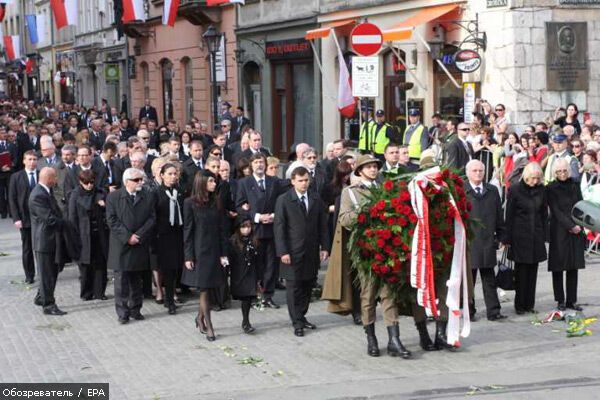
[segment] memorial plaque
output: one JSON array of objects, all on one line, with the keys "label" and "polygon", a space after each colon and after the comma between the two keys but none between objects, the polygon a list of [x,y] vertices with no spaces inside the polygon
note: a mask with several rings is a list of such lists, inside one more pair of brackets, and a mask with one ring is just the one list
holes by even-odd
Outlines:
[{"label": "memorial plaque", "polygon": [[589,66],[588,57],[587,26],[587,22],[546,22],[546,72],[547,90],[557,91],[588,90],[589,84]]}]

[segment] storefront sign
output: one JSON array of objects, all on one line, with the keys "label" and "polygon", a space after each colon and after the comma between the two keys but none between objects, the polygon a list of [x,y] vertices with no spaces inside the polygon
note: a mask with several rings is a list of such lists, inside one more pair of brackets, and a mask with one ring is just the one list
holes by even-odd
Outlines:
[{"label": "storefront sign", "polygon": [[108,82],[112,82],[117,81],[117,83],[120,79],[120,69],[119,64],[113,64],[105,63],[104,68],[105,80]]},{"label": "storefront sign", "polygon": [[272,60],[294,59],[303,58],[312,58],[313,54],[309,42],[304,39],[292,39],[290,40],[286,40],[266,42],[266,58]]},{"label": "storefront sign", "polygon": [[476,95],[476,83],[463,83],[463,97],[464,101],[463,108],[463,115],[465,123],[469,123],[473,122],[473,112],[475,111]]},{"label": "storefront sign", "polygon": [[378,97],[379,93],[379,57],[352,57],[352,95],[355,97]]},{"label": "storefront sign", "polygon": [[468,49],[460,50],[454,55],[454,64],[458,70],[464,73],[470,73],[476,71],[481,65],[481,57],[476,51]]},{"label": "storefront sign", "polygon": [[546,22],[546,85],[548,90],[561,91],[584,90],[588,90],[589,84],[589,68],[588,59],[587,22]]},{"label": "storefront sign", "polygon": [[508,0],[487,0],[487,7],[490,8],[507,6]]}]

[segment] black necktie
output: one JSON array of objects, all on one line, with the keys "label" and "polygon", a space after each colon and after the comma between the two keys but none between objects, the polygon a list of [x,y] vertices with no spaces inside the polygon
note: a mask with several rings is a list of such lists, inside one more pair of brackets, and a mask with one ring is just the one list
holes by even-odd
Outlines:
[{"label": "black necktie", "polygon": [[109,161],[105,161],[105,167],[108,179],[108,183],[111,184],[112,182],[111,169],[110,171]]},{"label": "black necktie", "polygon": [[301,199],[301,203],[302,202],[306,212],[308,212],[308,204],[307,199],[305,195],[302,195],[300,199]]},{"label": "black necktie", "polygon": [[135,194],[131,194],[130,196],[132,203],[135,203],[135,196],[136,198]]},{"label": "black necktie", "polygon": [[481,189],[480,187],[476,187],[475,189],[478,197],[479,196],[481,195]]},{"label": "black necktie", "polygon": [[0,150],[5,150],[5,143],[6,142],[2,141],[0,143]]},{"label": "black necktie", "polygon": [[201,160],[200,162],[199,160],[196,164],[199,170],[200,169],[201,171],[202,167]]},{"label": "black necktie", "polygon": [[259,179],[258,183],[259,187],[260,190],[264,192],[265,191],[264,180],[265,179]]},{"label": "black necktie", "polygon": [[29,175],[30,175],[29,182],[30,189],[32,189],[34,188],[36,184],[35,179],[35,174],[34,172],[30,172]]}]

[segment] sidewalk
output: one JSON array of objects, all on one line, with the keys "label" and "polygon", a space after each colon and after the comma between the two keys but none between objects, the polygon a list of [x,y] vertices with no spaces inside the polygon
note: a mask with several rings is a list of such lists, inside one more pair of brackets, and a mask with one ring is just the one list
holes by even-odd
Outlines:
[{"label": "sidewalk", "polygon": [[[387,333],[380,319],[376,328],[383,356],[374,359],[366,355],[366,342],[362,328],[351,324],[351,318],[327,314],[325,302],[313,302],[307,317],[319,327],[316,331],[307,331],[304,338],[294,337],[285,305],[285,292],[277,292],[275,300],[283,306],[278,310],[251,311],[251,320],[257,331],[252,336],[241,333],[241,313],[237,301],[232,309],[212,314],[218,340],[210,343],[193,328],[198,300],[188,301],[171,317],[163,306],[146,300],[142,310],[147,320],[118,325],[114,308],[112,283],[106,291],[111,300],[83,302],[78,297],[78,272],[75,266],[66,267],[59,277],[56,296],[58,305],[69,314],[64,317],[45,316],[33,303],[37,282],[32,287],[22,284],[19,235],[9,220],[0,220],[0,251],[9,255],[0,257],[0,294],[3,306],[0,312],[0,358],[0,382],[110,382],[110,399],[265,399],[428,398],[478,398],[485,393],[485,399],[553,398],[562,399],[574,393],[585,399],[600,398],[600,322],[592,325],[595,336],[567,339],[563,322],[539,326],[532,324],[532,315],[516,316],[510,302],[503,302],[503,313],[509,316],[508,320],[493,323],[486,320],[480,285],[475,288],[480,320],[472,324],[472,332],[458,352],[423,352],[418,345],[418,335],[410,318],[402,317],[400,321],[401,339],[416,357],[411,361],[386,356]],[[596,258],[580,273],[579,294],[587,316],[600,315],[600,259]],[[540,268],[536,309],[540,312],[540,318],[553,307],[550,275],[543,264]],[[512,301],[513,292],[506,296]]]}]

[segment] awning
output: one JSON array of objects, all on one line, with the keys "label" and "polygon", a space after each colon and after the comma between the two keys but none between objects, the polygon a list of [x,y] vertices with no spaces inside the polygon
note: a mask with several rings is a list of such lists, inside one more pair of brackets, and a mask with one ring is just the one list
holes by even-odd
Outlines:
[{"label": "awning", "polygon": [[319,29],[308,30],[305,35],[305,40],[311,40],[328,37],[331,30],[335,28],[348,30],[356,25],[356,20],[352,19],[350,20],[346,20],[334,22],[325,27],[317,28]]},{"label": "awning", "polygon": [[415,14],[391,28],[383,31],[383,38],[384,42],[407,40],[411,38],[413,29],[420,25],[425,24],[452,13],[458,15],[460,4],[445,4],[447,5],[442,5],[424,8]]}]

